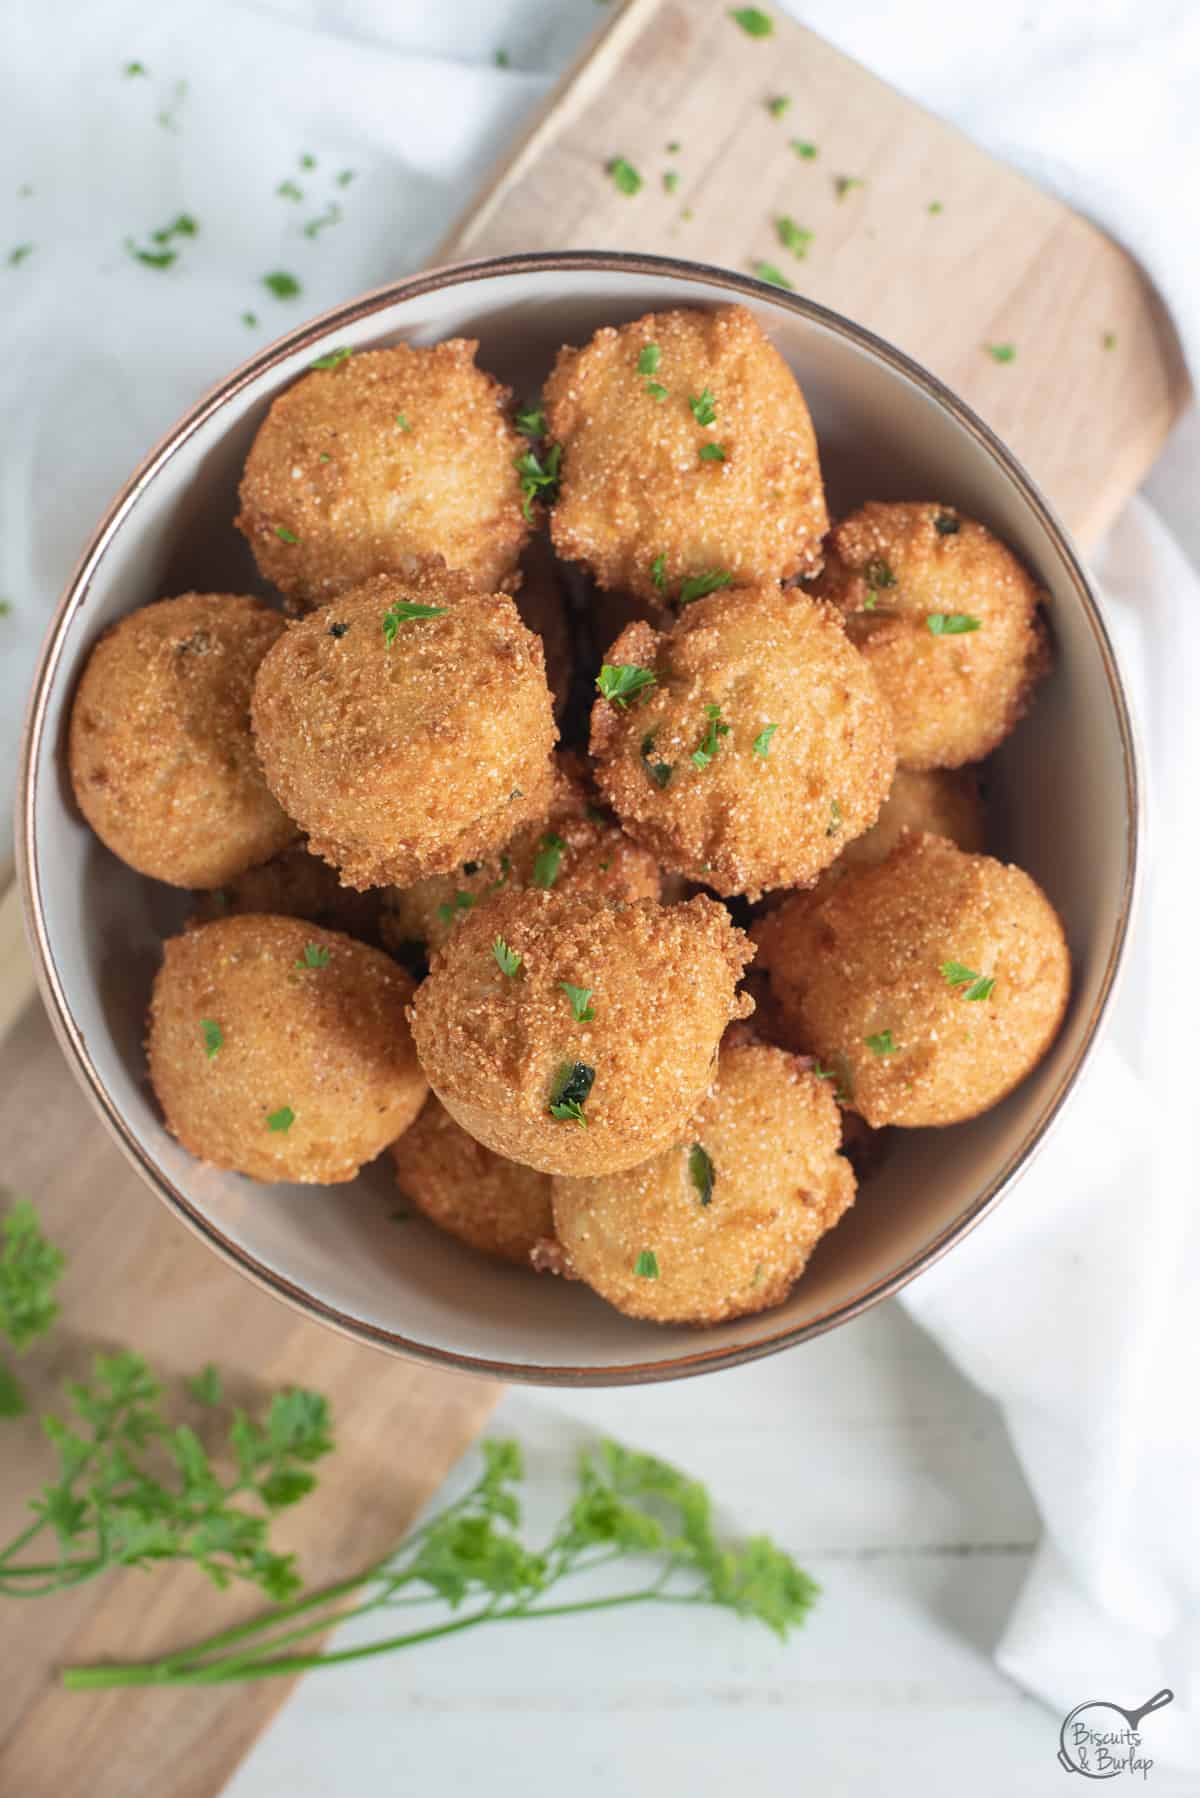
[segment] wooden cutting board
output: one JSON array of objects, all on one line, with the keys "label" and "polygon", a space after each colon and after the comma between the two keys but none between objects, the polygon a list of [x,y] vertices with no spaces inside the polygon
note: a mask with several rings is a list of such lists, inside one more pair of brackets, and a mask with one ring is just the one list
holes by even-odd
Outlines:
[{"label": "wooden cutting board", "polygon": [[[1023,457],[1085,544],[1094,538],[1140,480],[1189,394],[1177,343],[1138,268],[1100,232],[809,33],[779,17],[771,39],[751,40],[711,0],[634,0],[614,13],[443,249],[446,258],[574,246],[652,250],[746,270],[767,259],[805,293],[846,313],[913,353],[970,401]],[[293,1545],[314,1581],[346,1574],[392,1542],[486,1419],[499,1388],[393,1361],[304,1320],[226,1268],[166,1213],[123,1161],[71,1080],[32,992],[14,893],[0,907],[0,1120],[10,1188],[34,1198],[70,1259],[61,1332],[30,1359],[39,1406],[96,1345],[134,1344],[166,1372],[191,1372],[212,1358],[241,1380],[243,1400],[289,1381],[317,1386],[331,1398],[341,1447],[323,1467],[320,1489],[289,1520]],[[186,1571],[118,1577],[38,1605],[7,1607],[0,1636],[0,1794],[23,1798],[213,1798],[289,1689],[281,1682],[240,1690],[67,1695],[56,1688],[55,1668],[67,1661],[151,1655],[234,1619],[245,1604]],[[14,1534],[46,1465],[34,1426],[7,1424],[0,1454],[0,1541]],[[779,243],[774,220],[785,214],[813,236],[803,261]],[[636,195],[621,194],[605,169],[619,155],[642,175]],[[982,346],[1011,342],[1016,357],[997,364]],[[775,95],[791,102],[781,117],[766,108]],[[791,139],[817,146],[813,158],[792,150]]]}]

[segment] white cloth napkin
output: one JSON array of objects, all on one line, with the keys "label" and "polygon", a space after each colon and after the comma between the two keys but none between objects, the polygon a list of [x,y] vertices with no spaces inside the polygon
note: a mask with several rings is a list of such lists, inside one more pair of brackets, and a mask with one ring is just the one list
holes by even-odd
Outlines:
[{"label": "white cloth napkin", "polygon": [[[0,765],[12,769],[29,673],[49,610],[94,520],[142,451],[206,385],[260,344],[307,314],[422,263],[513,128],[596,21],[594,0],[258,0],[184,0],[149,10],[131,0],[43,0],[7,9],[0,77],[7,154],[0,200],[0,278],[6,349],[0,361],[0,593],[13,608],[0,622]],[[910,1289],[905,1302],[963,1369],[1000,1401],[1045,1525],[1044,1545],[998,1654],[1011,1676],[1062,1710],[1094,1696],[1134,1706],[1163,1684],[1178,1696],[1154,1721],[1154,1756],[1195,1761],[1200,1625],[1196,1530],[1200,1485],[1194,1421],[1200,1301],[1195,1104],[1190,1090],[1196,873],[1194,785],[1200,773],[1200,581],[1153,512],[1139,503],[1125,514],[1096,563],[1143,722],[1151,816],[1149,871],[1136,949],[1106,1046],[1051,1144],[1000,1212]],[[1200,162],[1194,75],[1200,64],[1200,9],[1193,0],[1044,0],[1038,7],[967,8],[958,0],[796,0],[786,9],[1097,217],[1141,256],[1173,310],[1195,367],[1200,364],[1200,239],[1187,220]],[[1200,558],[1200,431],[1190,422],[1150,483],[1192,556]],[[184,213],[201,221],[200,234],[170,239],[178,261],[157,271],[128,253]],[[299,298],[276,300],[259,278],[282,269],[302,281]]]}]

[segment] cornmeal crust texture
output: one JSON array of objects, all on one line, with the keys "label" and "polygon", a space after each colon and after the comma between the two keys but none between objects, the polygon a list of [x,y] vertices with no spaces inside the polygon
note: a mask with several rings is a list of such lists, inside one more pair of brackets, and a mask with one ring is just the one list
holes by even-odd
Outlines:
[{"label": "cornmeal crust texture", "polygon": [[973,768],[917,771],[898,769],[876,823],[862,835],[847,844],[838,860],[825,872],[810,893],[813,901],[823,897],[850,868],[871,865],[886,860],[907,832],[927,833],[944,837],[968,852],[983,852],[987,839],[987,818],[978,776]]},{"label": "cornmeal crust texture", "polygon": [[188,926],[249,912],[299,918],[379,946],[381,890],[359,892],[340,884],[336,871],[301,845],[295,845],[213,890],[203,893]]},{"label": "cornmeal crust texture", "polygon": [[401,1193],[435,1225],[482,1253],[530,1268],[534,1246],[552,1233],[551,1176],[501,1157],[472,1137],[453,1120],[434,1096],[430,1096],[418,1119],[391,1148]]},{"label": "cornmeal crust texture", "polygon": [[655,857],[624,834],[611,816],[595,807],[581,778],[569,770],[575,758],[560,753],[550,805],[545,818],[522,827],[500,853],[465,862],[449,874],[432,876],[410,887],[384,889],[382,927],[386,945],[395,950],[415,941],[439,947],[468,913],[503,892],[532,887],[620,902],[660,897],[661,878]]},{"label": "cornmeal crust texture", "polygon": [[555,729],[540,640],[522,625],[509,596],[478,594],[445,571],[417,579],[381,576],[292,625],[260,667],[252,707],[255,741],[269,785],[308,835],[310,848],[338,869],[343,883],[358,888],[411,882],[500,848],[522,822],[544,816],[552,787]]},{"label": "cornmeal crust texture", "polygon": [[1048,636],[1040,611],[1041,592],[1015,556],[985,528],[945,504],[870,502],[832,528],[826,547],[826,566],[811,591],[837,605],[894,712],[898,763],[907,769],[952,768],[981,759],[1000,744],[1028,709],[1034,686],[1050,667]]},{"label": "cornmeal crust texture", "polygon": [[848,640],[834,611],[799,592],[770,585],[715,593],[688,606],[666,634],[645,623],[632,624],[608,650],[608,666],[651,673],[654,681],[625,698],[598,698],[592,713],[591,742],[598,785],[630,835],[655,851],[666,867],[730,896],[809,883],[836,858],[846,843],[874,824],[894,773],[891,715],[864,660]]},{"label": "cornmeal crust texture", "polygon": [[1061,922],[1030,875],[986,856],[966,854],[941,837],[908,834],[883,864],[850,870],[819,905],[800,895],[770,914],[754,930],[777,1010],[790,1042],[835,1071],[849,1102],[871,1125],[947,1125],[975,1116],[998,1102],[1037,1066],[1056,1038],[1069,997],[1070,963]]},{"label": "cornmeal crust texture", "polygon": [[598,1173],[635,1165],[680,1137],[708,1082],[725,1024],[753,1008],[735,987],[752,950],[721,905],[703,896],[667,909],[647,899],[623,907],[529,888],[501,896],[467,916],[437,955],[410,1008],[414,1038],[429,1082],[449,1113],[472,1135],[499,1154],[547,1172]]},{"label": "cornmeal crust texture", "polygon": [[318,604],[383,572],[411,572],[414,562],[439,557],[487,591],[502,585],[514,568],[531,526],[524,514],[516,461],[528,447],[507,416],[508,390],[474,365],[477,342],[454,339],[425,348],[405,344],[346,356],[329,368],[312,368],[274,401],[249,453],[240,489],[241,511],[236,523],[249,542],[262,574],[301,608]]},{"label": "cornmeal crust texture", "polygon": [[259,1180],[329,1184],[347,1181],[411,1125],[428,1093],[405,1017],[414,982],[383,953],[302,920],[245,913],[195,928],[166,942],[150,1005],[148,1043],[150,1078],[170,1130],[195,1157]]},{"label": "cornmeal crust texture", "polygon": [[69,767],[77,803],[91,827],[111,851],[140,873],[185,888],[215,888],[275,854],[299,834],[269,789],[255,755],[250,726],[250,695],[259,663],[286,627],[282,617],[254,598],[232,594],[191,593],[142,607],[113,624],[93,649],[74,698],[69,731]]},{"label": "cornmeal crust texture", "polygon": [[746,307],[728,306],[711,311],[679,310],[651,313],[626,326],[600,329],[583,349],[563,348],[543,392],[548,430],[562,453],[560,483],[550,525],[558,555],[588,565],[603,588],[622,588],[653,603],[679,597],[685,581],[721,571],[740,585],[813,574],[821,567],[821,541],[828,523],[816,442],[804,396],[788,366]]},{"label": "cornmeal crust texture", "polygon": [[632,1170],[591,1178],[556,1177],[553,1183],[554,1233],[574,1273],[624,1313],[660,1323],[714,1324],[784,1302],[817,1243],[853,1203],[856,1182],[849,1162],[839,1153],[842,1120],[828,1083],[806,1070],[804,1062],[780,1049],[751,1041],[722,1048],[713,1085],[698,1110],[686,1139]]}]

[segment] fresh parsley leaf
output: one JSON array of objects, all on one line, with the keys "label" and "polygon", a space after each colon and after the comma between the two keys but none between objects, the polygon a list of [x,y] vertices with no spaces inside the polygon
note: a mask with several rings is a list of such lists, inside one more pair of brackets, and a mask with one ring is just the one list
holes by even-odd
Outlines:
[{"label": "fresh parsley leaf", "polygon": [[656,675],[652,670],[628,664],[603,664],[595,683],[602,697],[622,709],[626,708],[631,698],[640,692],[656,684]]},{"label": "fresh parsley leaf", "polygon": [[691,1146],[688,1158],[689,1173],[702,1207],[707,1207],[711,1201],[716,1176],[713,1162],[706,1149],[699,1142]]},{"label": "fresh parsley leaf", "polygon": [[210,1019],[201,1019],[200,1024],[201,1033],[207,1059],[212,1060],[223,1046],[224,1042],[223,1032],[219,1023]]},{"label": "fresh parsley leaf", "polygon": [[517,412],[515,419],[516,429],[522,434],[531,438],[540,438],[546,434],[546,424],[544,411],[538,408],[528,408]]},{"label": "fresh parsley leaf", "polygon": [[562,838],[551,832],[541,838],[537,855],[534,862],[532,879],[535,886],[544,890],[552,889],[558,877],[563,853],[567,846]]},{"label": "fresh parsley leaf", "polygon": [[757,260],[752,265],[753,273],[761,280],[767,283],[789,291],[794,291],[793,284],[776,265],[764,260]]},{"label": "fresh parsley leaf", "polygon": [[619,191],[626,196],[636,195],[643,185],[642,178],[634,166],[627,159],[618,156],[611,159],[607,165],[607,171]]},{"label": "fresh parsley leaf", "polygon": [[790,216],[782,215],[776,219],[776,231],[782,245],[793,252],[800,259],[805,258],[813,238],[813,231],[799,226]]},{"label": "fresh parsley leaf", "polygon": [[643,764],[649,776],[660,789],[665,789],[669,783],[673,773],[673,765],[661,761],[651,762],[649,758],[654,745],[654,733],[650,732],[643,739],[640,753]]},{"label": "fresh parsley leaf", "polygon": [[395,601],[383,616],[382,629],[386,648],[390,649],[394,644],[401,625],[409,622],[432,619],[445,615],[449,608],[416,602]]},{"label": "fresh parsley leaf", "polygon": [[337,174],[335,178],[337,186],[344,188],[348,186],[355,178],[355,171],[352,169],[344,169]]},{"label": "fresh parsley leaf", "polygon": [[666,152],[671,155],[677,155],[680,153],[682,146],[678,140],[672,140],[666,144]]},{"label": "fresh parsley leaf", "polygon": [[927,212],[931,215],[935,216],[941,214],[944,209],[943,204],[936,200],[929,203],[927,207]]},{"label": "fresh parsley leaf", "polygon": [[676,171],[668,170],[663,173],[662,180],[664,191],[668,194],[674,194],[679,187],[680,177]]},{"label": "fresh parsley leaf", "polygon": [[831,800],[830,811],[830,821],[825,833],[828,838],[835,835],[841,830],[843,823],[843,817],[838,798],[834,796]]},{"label": "fresh parsley leaf", "polygon": [[317,370],[332,370],[349,360],[353,353],[351,349],[343,346],[335,349],[319,357],[309,364],[310,369]]},{"label": "fresh parsley leaf", "polygon": [[666,555],[660,553],[651,564],[651,579],[656,589],[661,592],[665,589],[666,582],[665,571]]},{"label": "fresh parsley leaf", "polygon": [[818,154],[818,147],[811,141],[794,138],[790,140],[790,147],[801,160],[814,160]]},{"label": "fresh parsley leaf", "polygon": [[306,238],[314,239],[326,228],[339,222],[342,217],[342,209],[335,203],[330,203],[324,212],[307,221],[303,228],[303,233]]},{"label": "fresh parsley leaf", "polygon": [[567,981],[560,981],[560,987],[567,995],[575,1022],[589,1022],[594,1020],[595,1014],[594,1008],[591,1004],[594,989],[578,987]]},{"label": "fresh parsley leaf", "polygon": [[789,109],[792,103],[791,97],[783,95],[770,97],[765,103],[766,109],[772,117],[778,118],[783,116]]},{"label": "fresh parsley leaf", "polygon": [[884,1057],[898,1052],[898,1047],[894,1040],[892,1031],[888,1029],[873,1035],[869,1035],[864,1038],[865,1045],[877,1056]]},{"label": "fresh parsley leaf", "polygon": [[515,459],[515,466],[520,476],[523,496],[523,511],[527,520],[532,520],[532,501],[539,496],[551,504],[556,496],[560,470],[561,446],[554,444],[549,447],[542,458],[531,448]]},{"label": "fresh parsley leaf", "polygon": [[646,344],[640,352],[637,364],[637,372],[641,375],[646,376],[656,374],[661,360],[661,349],[657,343],[652,342]]},{"label": "fresh parsley leaf", "polygon": [[411,424],[404,412],[397,412],[395,419],[396,426],[401,430],[405,432],[411,431]]},{"label": "fresh parsley leaf", "polygon": [[979,630],[981,626],[981,620],[973,616],[965,614],[929,613],[926,617],[927,628],[934,636],[966,634]]},{"label": "fresh parsley leaf", "polygon": [[299,203],[304,199],[303,191],[294,181],[289,178],[280,182],[275,191],[277,197],[283,197],[294,203]]},{"label": "fresh parsley leaf", "polygon": [[960,521],[953,513],[939,512],[934,515],[934,526],[936,533],[943,536],[959,534],[961,527]]},{"label": "fresh parsley leaf", "polygon": [[655,400],[660,402],[668,398],[668,389],[659,382],[650,380],[645,383],[645,391]]},{"label": "fresh parsley leaf", "polygon": [[291,1107],[286,1105],[267,1115],[267,1125],[269,1130],[274,1133],[287,1133],[290,1129],[295,1120],[295,1113]]},{"label": "fresh parsley leaf", "polygon": [[464,912],[473,908],[477,902],[475,894],[458,889],[454,894],[452,901],[437,905],[437,916],[444,925],[452,923],[460,911]]},{"label": "fresh parsley leaf", "polygon": [[707,426],[713,423],[717,416],[713,394],[710,389],[706,386],[700,396],[690,396],[688,403],[696,422],[702,426]]},{"label": "fresh parsley leaf", "polygon": [[774,30],[774,22],[770,15],[755,6],[730,10],[728,15],[748,36],[759,39],[771,36]]},{"label": "fresh parsley leaf", "polygon": [[514,951],[502,937],[498,936],[493,941],[492,952],[497,965],[506,978],[514,978],[522,964],[523,956],[518,952]]},{"label": "fresh parsley leaf", "polygon": [[16,246],[9,251],[7,259],[8,265],[14,267],[18,266],[32,254],[34,247],[33,243],[27,242]]},{"label": "fresh parsley leaf", "polygon": [[126,78],[141,77],[148,77],[148,71],[145,65],[139,60],[129,61],[125,66],[123,73]]},{"label": "fresh parsley leaf", "polygon": [[709,442],[702,445],[699,452],[700,461],[714,461],[723,462],[726,458],[726,451],[720,443]]},{"label": "fresh parsley leaf", "polygon": [[587,1120],[582,1111],[594,1084],[595,1070],[586,1064],[578,1061],[561,1065],[552,1088],[548,1108],[551,1116],[560,1121],[575,1121],[586,1128]]},{"label": "fresh parsley leaf", "polygon": [[1104,333],[1102,339],[1102,347],[1106,352],[1115,349],[1117,342],[1117,337],[1115,332],[1109,330]]},{"label": "fresh parsley leaf", "polygon": [[131,240],[126,239],[126,247],[130,255],[142,265],[159,270],[164,270],[172,266],[178,258],[178,252],[168,248],[149,250],[138,246]]},{"label": "fresh parsley leaf", "polygon": [[865,186],[863,178],[843,175],[835,178],[834,186],[836,199],[840,202],[853,190]]},{"label": "fresh parsley leaf", "polygon": [[495,66],[499,68],[507,68],[511,65],[508,51],[503,48],[498,48],[494,56]]},{"label": "fresh parsley leaf", "polygon": [[992,344],[988,343],[983,346],[994,362],[1004,364],[1014,361],[1016,356],[1016,347],[1010,343],[1002,343]]},{"label": "fresh parsley leaf", "polygon": [[730,727],[720,721],[720,705],[708,704],[705,709],[708,722],[704,735],[698,748],[692,753],[691,761],[699,771],[708,767],[718,752],[723,738],[729,734]]},{"label": "fresh parsley leaf", "polygon": [[275,533],[280,540],[289,545],[296,545],[299,541],[298,537],[286,526],[278,525],[275,528]]},{"label": "fresh parsley leaf", "polygon": [[769,752],[772,738],[779,727],[777,723],[769,723],[764,728],[754,739],[751,752],[760,759],[767,759]]},{"label": "fresh parsley leaf", "polygon": [[701,574],[684,579],[681,585],[679,601],[681,607],[710,594],[715,591],[729,587],[732,583],[732,573],[720,570],[710,570]]},{"label": "fresh parsley leaf", "polygon": [[951,986],[957,989],[966,988],[963,996],[966,1000],[976,1002],[989,998],[995,986],[995,977],[982,976],[976,971],[957,961],[950,960],[940,964],[940,971]]},{"label": "fresh parsley leaf", "polygon": [[656,1253],[652,1250],[644,1250],[639,1252],[634,1265],[634,1272],[636,1276],[644,1278],[657,1279],[661,1276]]},{"label": "fresh parsley leaf", "polygon": [[302,292],[301,285],[294,275],[285,271],[274,271],[261,276],[261,284],[275,297],[281,300],[296,297]]},{"label": "fresh parsley leaf", "polygon": [[223,1385],[219,1371],[213,1363],[208,1363],[199,1375],[193,1376],[186,1380],[187,1391],[196,1402],[212,1407],[220,1405],[223,1400]]},{"label": "fresh parsley leaf", "polygon": [[44,1235],[36,1209],[27,1199],[16,1200],[0,1222],[0,1333],[19,1354],[37,1337],[45,1333],[57,1318],[59,1307],[52,1294],[65,1265],[65,1256]]},{"label": "fresh parsley leaf", "polygon": [[302,958],[296,961],[295,966],[297,970],[304,971],[324,968],[330,963],[330,951],[328,947],[310,942],[305,945]]},{"label": "fresh parsley leaf", "polygon": [[299,159],[299,165],[303,170],[308,171],[314,170],[317,166],[317,158],[310,153],[303,153]]},{"label": "fresh parsley leaf", "polygon": [[257,315],[251,311],[244,311],[241,316],[241,322],[249,328],[253,328],[257,327],[259,321]]}]

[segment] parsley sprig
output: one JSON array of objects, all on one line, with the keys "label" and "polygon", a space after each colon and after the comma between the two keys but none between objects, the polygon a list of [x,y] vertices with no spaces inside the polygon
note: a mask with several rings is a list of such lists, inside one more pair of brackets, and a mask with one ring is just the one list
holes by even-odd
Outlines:
[{"label": "parsley sprig", "polygon": [[541,456],[531,447],[513,461],[520,478],[522,494],[522,509],[526,519],[532,521],[532,503],[538,497],[551,504],[556,497],[560,472],[561,446],[553,443]]},{"label": "parsley sprig", "polygon": [[416,602],[396,601],[384,614],[382,627],[385,645],[389,650],[395,642],[401,624],[414,621],[432,619],[445,615],[449,608]]},{"label": "parsley sprig", "polygon": [[722,739],[729,734],[730,726],[720,720],[721,709],[718,704],[706,704],[705,711],[708,722],[700,744],[691,756],[692,763],[699,770],[704,770],[709,766],[717,754],[721,746]]},{"label": "parsley sprig", "polygon": [[995,976],[985,976],[955,960],[949,960],[940,964],[940,971],[952,988],[965,990],[961,995],[968,1001],[977,1002],[989,998],[995,986]]},{"label": "parsley sprig", "polygon": [[656,684],[656,676],[653,670],[629,664],[603,664],[595,683],[600,695],[621,709],[625,709],[631,699],[644,690]]},{"label": "parsley sprig", "polygon": [[[16,1200],[0,1223],[0,1334],[18,1355],[36,1338],[46,1332],[59,1314],[53,1292],[64,1267],[64,1255],[43,1235],[35,1208],[27,1199]],[[22,1388],[6,1362],[0,1361],[0,1418],[23,1414],[26,1406]]]}]

